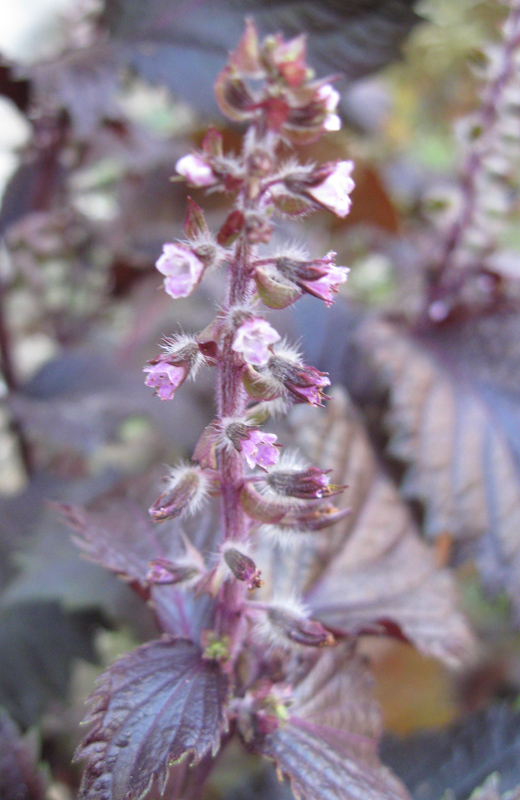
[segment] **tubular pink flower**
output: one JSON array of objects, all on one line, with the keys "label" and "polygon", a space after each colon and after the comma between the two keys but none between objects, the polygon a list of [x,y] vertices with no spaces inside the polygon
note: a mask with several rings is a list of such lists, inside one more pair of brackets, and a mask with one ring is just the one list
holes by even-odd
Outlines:
[{"label": "tubular pink flower", "polygon": [[160,273],[164,275],[164,286],[166,293],[175,299],[189,296],[200,280],[204,269],[204,264],[190,248],[183,244],[167,243],[163,247],[163,253],[156,263],[156,267]]},{"label": "tubular pink flower", "polygon": [[244,321],[237,330],[234,339],[232,346],[233,350],[241,355],[247,363],[256,366],[263,366],[267,364],[272,354],[269,349],[271,345],[280,340],[280,335],[265,319],[253,317]]},{"label": "tubular pink flower", "polygon": [[313,281],[308,281],[302,280],[300,284],[303,289],[316,297],[324,300],[327,306],[330,306],[334,300],[333,296],[338,290],[339,285],[346,282],[349,269],[345,267],[338,267],[332,264],[327,273],[318,279]]},{"label": "tubular pink flower", "polygon": [[187,370],[185,366],[175,366],[161,361],[144,368],[144,372],[148,373],[145,384],[156,389],[155,393],[161,400],[169,400],[173,399],[175,392],[183,382],[187,375]]},{"label": "tubular pink flower", "polygon": [[305,261],[282,256],[274,260],[273,265],[283,277],[294,283],[302,290],[324,301],[330,306],[333,301],[333,293],[338,292],[338,286],[347,280],[348,268],[336,266],[335,261],[336,253],[332,251],[322,258],[309,261]]},{"label": "tubular pink flower", "polygon": [[211,186],[218,182],[218,179],[210,165],[200,156],[193,154],[189,154],[178,160],[175,167],[177,172],[181,175],[186,178],[187,182],[196,187],[206,187]]},{"label": "tubular pink flower", "polygon": [[334,213],[338,216],[344,218],[349,213],[351,205],[351,200],[349,196],[353,189],[355,184],[351,176],[354,166],[353,161],[339,161],[335,166],[328,176],[318,185],[307,188],[307,194],[320,205],[326,208]]},{"label": "tubular pink flower", "polygon": [[331,486],[327,472],[313,466],[303,469],[284,469],[283,463],[274,470],[270,471],[265,480],[268,487],[277,495],[305,500],[318,500],[330,496],[342,487]]},{"label": "tubular pink flower", "polygon": [[293,365],[286,365],[284,383],[285,387],[297,401],[305,401],[312,405],[317,406],[321,405],[324,397],[323,389],[330,386],[330,381],[326,373],[321,372],[311,366],[302,365],[298,367]]},{"label": "tubular pink flower", "polygon": [[248,465],[252,469],[256,466],[267,467],[272,466],[277,463],[279,456],[278,448],[274,445],[278,437],[274,434],[264,433],[257,429],[251,429],[248,433],[247,437],[241,441],[241,451]]}]

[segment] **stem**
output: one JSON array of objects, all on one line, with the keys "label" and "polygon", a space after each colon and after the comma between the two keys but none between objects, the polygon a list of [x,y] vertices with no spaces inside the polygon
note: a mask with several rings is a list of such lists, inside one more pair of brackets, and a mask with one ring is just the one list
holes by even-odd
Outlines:
[{"label": "stem", "polygon": [[[231,449],[222,451],[220,458],[220,468],[222,492],[223,529],[225,539],[243,540],[247,534],[245,527],[246,516],[241,507],[239,497],[244,474],[241,454]],[[232,348],[234,332],[230,331],[224,338],[219,365],[218,412],[220,421],[226,417],[243,417],[247,406],[247,395],[242,383],[240,368],[236,355]],[[225,310],[237,305],[244,305],[251,298],[253,281],[249,276],[250,244],[242,240],[237,243],[235,257],[228,275],[228,297]]]},{"label": "stem", "polygon": [[512,4],[508,19],[505,26],[506,36],[501,67],[495,79],[488,84],[484,100],[480,108],[479,121],[481,133],[474,145],[469,150],[462,168],[461,178],[463,195],[463,207],[448,233],[438,264],[435,281],[436,286],[442,283],[446,275],[453,267],[457,251],[462,241],[465,232],[472,222],[477,208],[477,181],[482,169],[483,162],[489,150],[489,141],[492,137],[493,129],[499,117],[499,103],[503,90],[514,74],[516,67],[514,55],[520,44],[520,2],[516,0]]},{"label": "stem", "polygon": [[[220,455],[220,466],[222,509],[222,522],[225,540],[243,541],[248,535],[248,519],[240,503],[240,494],[244,478],[243,460],[241,454],[231,449],[224,449]],[[232,346],[234,335],[233,330],[224,337],[218,367],[218,414],[220,422],[226,417],[243,417],[247,407],[247,396],[241,378],[241,368]],[[236,246],[235,257],[228,274],[226,312],[232,307],[247,304],[251,299],[254,284],[250,276],[251,246],[242,235]],[[232,641],[236,638],[241,619],[241,610],[246,590],[245,585],[234,581],[225,583],[220,591],[217,624],[220,634],[227,634]]]},{"label": "stem", "polygon": [[[0,283],[0,366],[8,391],[9,395],[18,390],[18,382],[13,365],[11,347],[11,341],[6,322],[4,304],[6,288],[4,284]],[[10,428],[13,434],[16,439],[21,460],[27,477],[30,477],[34,470],[33,456],[32,450],[20,420],[11,411]]]}]

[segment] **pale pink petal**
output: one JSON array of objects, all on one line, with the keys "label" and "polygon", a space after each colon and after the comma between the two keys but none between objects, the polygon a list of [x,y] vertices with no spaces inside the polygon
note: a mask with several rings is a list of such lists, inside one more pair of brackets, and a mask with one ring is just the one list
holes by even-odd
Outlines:
[{"label": "pale pink petal", "polygon": [[344,217],[350,212],[351,202],[349,195],[352,191],[354,187],[354,182],[351,176],[354,166],[352,161],[341,161],[336,164],[334,169],[323,182],[308,189],[308,193],[314,200],[340,217]]},{"label": "pale pink petal", "polygon": [[246,362],[255,366],[263,366],[267,364],[272,354],[269,347],[281,338],[277,331],[265,320],[260,318],[252,318],[243,322],[236,332],[232,346],[233,351],[240,353]]},{"label": "pale pink petal", "polygon": [[163,246],[163,253],[156,263],[156,267],[164,276],[164,289],[174,299],[189,296],[199,281],[204,269],[204,264],[190,248],[180,244],[168,243]]},{"label": "pale pink petal", "polygon": [[181,384],[185,378],[186,374],[186,368],[172,365],[160,361],[159,363],[145,367],[144,372],[148,373],[145,382],[146,385],[156,389],[156,395],[163,400],[169,400],[173,399],[175,391]]},{"label": "pale pink petal", "polygon": [[275,434],[266,434],[254,428],[249,434],[248,437],[241,442],[241,451],[244,456],[249,467],[252,469],[256,466],[268,467],[277,463],[279,457],[279,453],[278,449],[275,445],[277,438]]},{"label": "pale pink petal", "polygon": [[211,167],[204,159],[199,156],[194,154],[190,154],[183,157],[176,162],[176,171],[185,178],[190,184],[200,187],[205,187],[213,185],[218,181],[218,179]]},{"label": "pale pink petal", "polygon": [[327,84],[319,88],[317,95],[318,94],[319,99],[325,101],[325,106],[326,110],[330,112],[334,112],[338,105],[340,98],[340,93],[336,90],[335,90],[331,84]]}]

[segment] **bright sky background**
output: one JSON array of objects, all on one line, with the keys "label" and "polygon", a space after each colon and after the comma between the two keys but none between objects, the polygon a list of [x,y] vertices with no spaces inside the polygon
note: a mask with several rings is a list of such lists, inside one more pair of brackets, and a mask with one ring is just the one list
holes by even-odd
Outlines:
[{"label": "bright sky background", "polygon": [[[57,27],[60,13],[76,4],[78,0],[25,0],[18,2],[11,0],[0,0],[0,54],[9,60],[32,61],[45,54],[46,48]],[[10,101],[0,97],[0,197],[3,193],[5,184],[16,167],[17,162],[16,151],[25,144],[29,135],[29,126],[24,118]]]}]

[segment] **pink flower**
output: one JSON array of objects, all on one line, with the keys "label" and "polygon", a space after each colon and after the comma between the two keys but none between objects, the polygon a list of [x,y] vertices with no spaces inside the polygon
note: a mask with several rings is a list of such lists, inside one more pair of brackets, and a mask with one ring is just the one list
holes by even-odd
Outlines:
[{"label": "pink flower", "polygon": [[325,301],[328,306],[333,303],[333,293],[337,292],[339,284],[343,283],[347,280],[348,268],[336,266],[335,261],[336,252],[330,251],[324,258],[307,261],[281,256],[274,260],[274,265],[283,277],[293,282],[302,290],[316,297]]},{"label": "pink flower", "polygon": [[350,212],[351,202],[349,195],[352,191],[355,185],[351,175],[354,165],[352,161],[341,161],[336,163],[333,170],[329,174],[321,183],[307,188],[306,192],[315,202],[331,211],[340,217],[344,218]]},{"label": "pink flower", "polygon": [[328,112],[323,124],[326,131],[338,131],[341,127],[341,121],[339,117],[335,112],[340,99],[340,94],[329,83],[319,88],[317,95],[320,100],[324,103],[326,111]]},{"label": "pink flower", "polygon": [[307,402],[312,405],[318,406],[323,404],[324,394],[323,389],[331,385],[327,373],[319,371],[314,367],[305,365],[298,354],[285,347],[276,350],[275,355],[270,360],[268,368],[273,378],[291,394],[294,402]]},{"label": "pink flower", "polygon": [[293,497],[305,500],[323,499],[337,493],[344,487],[331,486],[327,473],[316,467],[312,466],[305,469],[284,469],[284,465],[280,465],[277,469],[270,471],[265,480],[269,489],[278,495]]},{"label": "pink flower", "polygon": [[185,156],[178,160],[175,167],[177,172],[185,178],[192,185],[198,187],[205,187],[213,185],[219,181],[210,165],[201,157],[195,154],[191,154]]},{"label": "pink flower", "polygon": [[274,445],[278,437],[274,434],[266,434],[257,429],[251,429],[248,433],[247,437],[241,440],[241,451],[244,456],[249,467],[252,469],[256,466],[267,467],[272,466],[277,463],[279,456],[278,448]]},{"label": "pink flower", "polygon": [[165,276],[164,283],[165,291],[173,298],[187,297],[199,282],[204,269],[204,264],[190,248],[182,244],[166,243],[163,247],[163,253],[157,261],[156,266],[159,272]]},{"label": "pink flower", "polygon": [[338,290],[339,285],[346,282],[349,269],[345,267],[339,267],[331,265],[326,274],[316,280],[310,281],[302,280],[300,284],[303,289],[316,297],[324,300],[328,307],[333,303],[333,296]]},{"label": "pink flower", "polygon": [[172,400],[175,392],[186,378],[187,372],[186,367],[175,366],[161,361],[144,368],[144,372],[148,373],[145,384],[156,389],[155,394],[163,400]]},{"label": "pink flower", "polygon": [[271,345],[280,340],[280,336],[276,330],[264,319],[255,317],[245,320],[237,330],[233,341],[232,348],[235,352],[240,353],[246,362],[255,366],[263,366],[267,364],[272,354],[269,349]]}]

